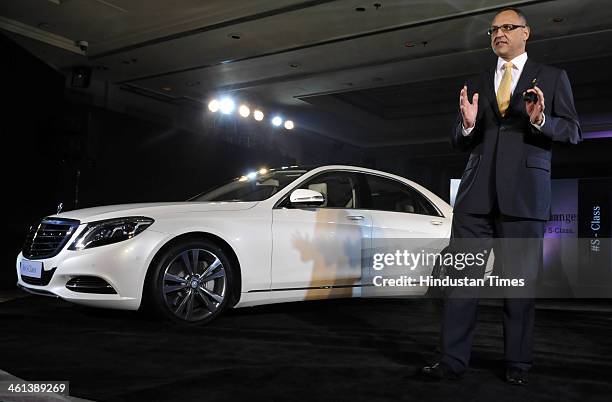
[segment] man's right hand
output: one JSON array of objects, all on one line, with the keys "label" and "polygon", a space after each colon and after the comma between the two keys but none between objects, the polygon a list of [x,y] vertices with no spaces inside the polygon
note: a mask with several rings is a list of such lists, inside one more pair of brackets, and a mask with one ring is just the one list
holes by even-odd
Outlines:
[{"label": "man's right hand", "polygon": [[471,104],[468,97],[467,87],[465,84],[460,93],[460,109],[462,117],[463,128],[468,129],[474,127],[478,109],[478,93],[474,93],[473,98]]}]

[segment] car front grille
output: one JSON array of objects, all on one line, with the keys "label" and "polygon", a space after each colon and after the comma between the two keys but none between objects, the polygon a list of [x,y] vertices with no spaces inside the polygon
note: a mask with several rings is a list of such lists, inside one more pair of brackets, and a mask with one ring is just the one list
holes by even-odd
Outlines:
[{"label": "car front grille", "polygon": [[30,259],[40,259],[49,258],[57,255],[70,239],[81,222],[77,220],[67,219],[57,219],[45,218],[37,225],[33,225],[26,238],[22,251],[25,258]]}]

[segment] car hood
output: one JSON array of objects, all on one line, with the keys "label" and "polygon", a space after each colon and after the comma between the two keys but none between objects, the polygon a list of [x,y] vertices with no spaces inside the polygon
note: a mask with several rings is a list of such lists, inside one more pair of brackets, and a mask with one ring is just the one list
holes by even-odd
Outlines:
[{"label": "car hood", "polygon": [[155,219],[159,219],[165,216],[187,213],[226,211],[237,211],[249,209],[255,206],[259,202],[168,202],[164,203],[143,203],[116,205],[95,207],[64,212],[52,217],[76,219],[84,223],[107,219],[130,216],[145,216]]}]

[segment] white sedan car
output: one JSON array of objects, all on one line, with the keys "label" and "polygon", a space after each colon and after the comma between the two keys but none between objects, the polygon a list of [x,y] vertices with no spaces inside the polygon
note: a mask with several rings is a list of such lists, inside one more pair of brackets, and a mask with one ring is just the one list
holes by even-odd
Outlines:
[{"label": "white sedan car", "polygon": [[254,172],[185,202],[134,204],[97,207],[71,211],[44,218],[38,226],[33,226],[17,259],[18,286],[32,293],[59,297],[70,302],[97,307],[135,310],[142,307],[152,309],[171,319],[192,322],[207,322],[218,316],[225,308],[324,298],[365,296],[366,277],[370,275],[363,252],[377,239],[396,238],[436,238],[449,240],[452,210],[447,203],[420,185],[399,176],[364,168],[334,165],[311,169],[292,167]]}]

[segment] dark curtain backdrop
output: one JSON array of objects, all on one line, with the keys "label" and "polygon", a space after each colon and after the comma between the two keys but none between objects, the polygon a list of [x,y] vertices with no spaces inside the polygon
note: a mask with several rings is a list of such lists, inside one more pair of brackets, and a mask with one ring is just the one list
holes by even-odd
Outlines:
[{"label": "dark curtain backdrop", "polygon": [[57,194],[56,187],[59,179],[61,146],[58,142],[57,117],[61,112],[61,104],[64,87],[64,77],[0,34],[0,51],[2,55],[3,98],[2,115],[0,122],[3,144],[3,174],[5,186],[3,201],[4,216],[8,221],[8,230],[5,234],[8,241],[3,249],[0,273],[0,287],[14,287],[16,281],[15,260],[28,227],[36,218],[54,211]]}]

